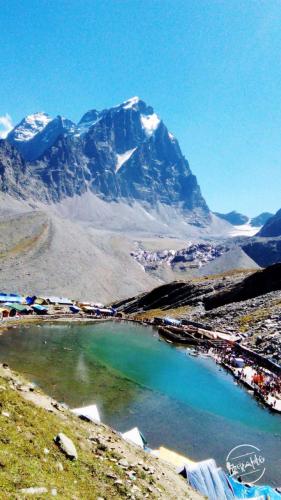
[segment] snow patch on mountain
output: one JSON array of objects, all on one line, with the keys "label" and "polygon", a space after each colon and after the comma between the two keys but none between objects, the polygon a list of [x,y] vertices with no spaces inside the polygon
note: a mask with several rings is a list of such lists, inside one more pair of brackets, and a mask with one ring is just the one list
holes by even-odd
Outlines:
[{"label": "snow patch on mountain", "polygon": [[122,109],[130,109],[134,107],[134,105],[138,104],[140,100],[141,99],[137,96],[135,96],[131,98],[123,103],[122,107],[124,108]]},{"label": "snow patch on mountain", "polygon": [[116,154],[117,157],[117,161],[115,171],[117,172],[122,166],[125,162],[129,160],[129,159],[137,148],[136,147],[132,149],[125,152],[121,154]]},{"label": "snow patch on mountain", "polygon": [[230,237],[245,236],[249,237],[252,236],[256,235],[261,228],[262,227],[253,227],[249,222],[247,223],[242,225],[234,226],[230,233]]},{"label": "snow patch on mountain", "polygon": [[154,113],[150,115],[141,115],[141,123],[147,137],[151,137],[160,124],[160,120],[157,114],[155,113]]}]

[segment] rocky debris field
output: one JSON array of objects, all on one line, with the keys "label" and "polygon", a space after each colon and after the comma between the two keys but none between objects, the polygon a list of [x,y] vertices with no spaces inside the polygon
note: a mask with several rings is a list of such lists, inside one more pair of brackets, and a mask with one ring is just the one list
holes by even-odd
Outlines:
[{"label": "rocky debris field", "polygon": [[274,291],[254,298],[239,302],[235,302],[219,307],[207,312],[201,310],[192,314],[192,318],[196,320],[210,325],[215,329],[225,331],[231,333],[240,332],[243,338],[242,344],[263,355],[274,362],[281,363],[281,291]]},{"label": "rocky debris field", "polygon": [[140,249],[136,251],[132,251],[130,255],[148,271],[152,269],[157,269],[158,266],[168,265],[172,268],[178,267],[180,270],[184,270],[189,267],[196,268],[200,268],[205,264],[219,257],[229,250],[227,246],[220,244],[218,245],[210,243],[190,243],[185,248],[178,250],[168,250],[170,249],[155,251],[149,251],[144,249]]}]

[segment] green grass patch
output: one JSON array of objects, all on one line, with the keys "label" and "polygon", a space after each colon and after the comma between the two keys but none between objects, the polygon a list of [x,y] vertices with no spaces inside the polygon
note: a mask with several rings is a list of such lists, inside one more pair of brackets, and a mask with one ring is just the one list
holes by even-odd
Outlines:
[{"label": "green grass patch", "polygon": [[[65,499],[93,499],[99,496],[109,499],[122,498],[127,495],[126,485],[114,485],[114,479],[107,478],[107,473],[112,472],[124,479],[124,471],[110,461],[111,454],[109,450],[102,453],[103,461],[100,460],[98,446],[93,445],[89,440],[89,432],[88,427],[77,419],[70,416],[63,419],[24,400],[18,392],[12,389],[7,381],[0,378],[0,499],[13,498],[18,498],[21,489],[31,487],[46,487],[50,492],[53,487],[57,490],[56,498]],[[75,444],[78,454],[78,461],[70,461],[58,448],[53,439],[60,432],[64,432]],[[51,498],[51,494],[47,493],[44,497]],[[42,495],[38,497],[34,494],[33,498],[42,498]],[[60,464],[63,466],[63,470],[59,470]],[[2,412],[10,414],[6,417]],[[25,498],[21,493],[20,498]]]}]

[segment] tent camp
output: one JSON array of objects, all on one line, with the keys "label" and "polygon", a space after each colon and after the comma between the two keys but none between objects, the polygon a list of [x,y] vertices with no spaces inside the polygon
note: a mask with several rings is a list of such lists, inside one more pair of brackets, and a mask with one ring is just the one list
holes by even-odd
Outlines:
[{"label": "tent camp", "polygon": [[99,412],[97,406],[98,405],[91,405],[86,407],[76,408],[71,410],[75,415],[81,418],[83,418],[90,421],[99,423],[101,421]]},{"label": "tent camp", "polygon": [[135,427],[130,430],[124,433],[121,433],[121,436],[127,441],[141,447],[143,449],[145,449],[147,445],[147,442],[142,434],[137,427]]},{"label": "tent camp", "polygon": [[72,305],[73,303],[74,302],[69,299],[64,297],[48,296],[40,296],[39,298],[38,296],[35,302],[38,304],[43,305],[51,304],[54,305]]}]

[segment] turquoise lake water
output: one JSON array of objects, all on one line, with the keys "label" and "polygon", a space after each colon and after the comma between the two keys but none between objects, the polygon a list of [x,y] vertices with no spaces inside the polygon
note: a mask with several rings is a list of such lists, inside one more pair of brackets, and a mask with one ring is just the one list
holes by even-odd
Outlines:
[{"label": "turquoise lake water", "polygon": [[232,376],[224,371],[210,359],[190,357],[185,351],[159,340],[157,332],[150,327],[121,322],[106,322],[95,325],[52,325],[20,327],[5,332],[0,338],[0,361],[6,361],[14,369],[20,371],[54,397],[74,407],[97,403],[104,422],[123,432],[137,425],[145,435],[151,447],[164,445],[187,455],[191,458],[197,460],[213,457],[224,467],[227,454],[235,446],[246,443],[259,447],[265,459],[266,472],[262,480],[281,486],[281,416],[273,414],[261,405],[243,388],[236,384]]}]

